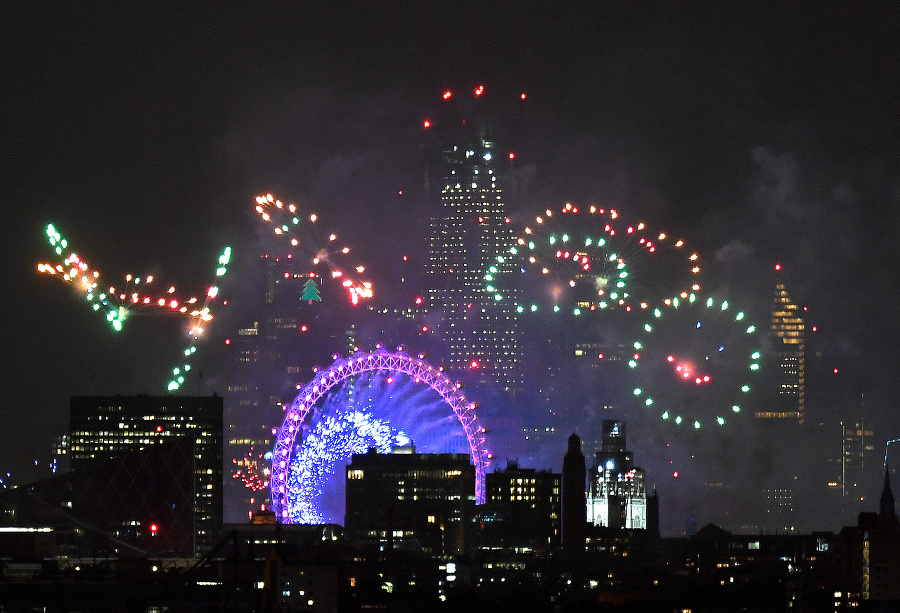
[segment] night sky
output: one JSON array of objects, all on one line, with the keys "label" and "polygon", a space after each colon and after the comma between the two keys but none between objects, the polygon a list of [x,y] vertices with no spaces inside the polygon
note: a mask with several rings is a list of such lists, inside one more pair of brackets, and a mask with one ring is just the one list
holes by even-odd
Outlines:
[{"label": "night sky", "polygon": [[[3,381],[0,387],[0,468],[16,485],[46,474],[52,441],[66,430],[70,395],[162,392],[168,369],[183,343],[178,319],[137,318],[118,336],[66,286],[35,271],[38,261],[52,259],[43,231],[51,221],[108,281],[147,272],[181,288],[203,292],[222,246],[233,245],[238,260],[256,257],[261,229],[252,205],[256,194],[269,192],[315,209],[334,226],[381,282],[380,297],[388,305],[400,255],[423,258],[430,210],[423,206],[422,120],[445,113],[440,96],[446,88],[459,92],[458,105],[481,83],[499,147],[516,152],[518,193],[509,206],[516,221],[566,201],[615,207],[684,237],[702,255],[706,286],[765,312],[771,297],[773,264],[782,263],[789,292],[818,330],[806,343],[817,359],[811,361],[809,419],[838,415],[863,395],[879,441],[900,437],[897,400],[900,390],[900,255],[896,239],[900,230],[900,11],[894,3],[653,3],[627,2],[353,3],[176,3],[139,9],[119,5],[60,8],[57,3],[39,2],[6,10],[3,37],[2,155],[3,189]],[[224,286],[238,296],[242,280],[235,274]]]}]

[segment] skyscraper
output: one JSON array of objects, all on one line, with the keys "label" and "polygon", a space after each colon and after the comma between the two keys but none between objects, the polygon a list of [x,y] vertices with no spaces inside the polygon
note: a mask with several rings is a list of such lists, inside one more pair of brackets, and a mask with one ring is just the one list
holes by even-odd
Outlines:
[{"label": "skyscraper", "polygon": [[427,311],[437,313],[439,331],[446,346],[445,364],[451,371],[462,372],[512,394],[521,390],[522,382],[519,330],[514,295],[506,290],[502,295],[491,285],[507,271],[497,269],[513,265],[498,261],[498,256],[506,253],[515,238],[499,182],[494,144],[482,133],[468,142],[460,141],[442,150],[439,212],[431,221],[426,272],[429,301]]},{"label": "skyscraper", "polygon": [[209,550],[220,536],[223,520],[223,453],[222,449],[223,399],[219,396],[139,396],[72,397],[70,401],[70,461],[72,470],[91,467],[101,460],[122,456],[174,437],[188,438],[192,444],[193,464],[193,497],[195,553],[199,555]]},{"label": "skyscraper", "polygon": [[767,410],[757,411],[755,417],[765,419],[786,419],[795,420],[801,425],[805,419],[805,345],[804,341],[805,325],[798,307],[791,299],[783,281],[777,279],[771,316],[771,330],[775,343],[773,355],[777,368],[777,398],[774,406]]}]

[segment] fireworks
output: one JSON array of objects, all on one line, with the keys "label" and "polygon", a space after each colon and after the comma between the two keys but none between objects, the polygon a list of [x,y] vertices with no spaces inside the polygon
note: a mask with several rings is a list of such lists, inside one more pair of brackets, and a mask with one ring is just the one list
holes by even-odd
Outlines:
[{"label": "fireworks", "polygon": [[[214,283],[207,291],[203,306],[197,311],[197,315],[192,317],[189,333],[190,341],[183,353],[184,359],[179,366],[172,368],[172,377],[167,385],[167,390],[171,392],[178,390],[185,381],[185,377],[192,367],[192,359],[197,350],[196,342],[204,334],[206,322],[211,320],[210,304],[219,296],[219,287]],[[226,274],[231,257],[231,247],[226,247],[218,259],[215,275],[217,279],[222,277]]]},{"label": "fireworks", "polygon": [[162,293],[154,292],[151,287],[154,280],[154,276],[140,277],[128,273],[120,287],[111,286],[105,289],[101,288],[100,273],[89,266],[86,261],[68,248],[68,242],[56,229],[52,223],[45,228],[48,241],[56,254],[62,259],[56,263],[38,263],[37,272],[50,275],[77,288],[93,310],[102,313],[115,331],[121,331],[126,318],[134,312],[173,313],[187,316],[198,321],[210,320],[208,309],[197,307],[198,300],[195,296],[184,300],[177,297],[175,287],[171,286]]},{"label": "fireworks", "polygon": [[[264,222],[271,224],[274,234],[287,240],[292,250],[291,257],[296,254],[307,259],[314,268],[310,275],[334,279],[346,289],[353,304],[357,304],[360,299],[371,298],[373,294],[372,284],[368,281],[357,279],[356,275],[364,274],[365,267],[361,265],[345,266],[341,261],[351,250],[346,246],[337,246],[337,235],[332,232],[323,237],[318,230],[318,215],[314,213],[301,214],[295,204],[285,204],[270,194],[256,197],[256,211]],[[321,267],[327,268],[326,272],[320,274],[314,269]]]},{"label": "fireworks", "polygon": [[[53,276],[77,287],[94,311],[102,312],[115,331],[121,331],[126,318],[133,309],[143,308],[157,312],[175,313],[188,317],[190,343],[183,353],[184,360],[172,370],[172,378],[167,385],[168,392],[176,391],[184,383],[186,374],[192,369],[191,361],[197,350],[196,342],[203,334],[205,328],[212,319],[210,307],[219,294],[219,287],[214,284],[207,289],[203,303],[198,306],[199,300],[194,297],[182,301],[174,297],[175,287],[169,287],[165,297],[151,298],[149,294],[142,292],[142,288],[153,282],[152,276],[142,279],[129,274],[124,288],[110,287],[108,291],[99,290],[100,273],[94,270],[74,252],[69,251],[68,242],[50,223],[46,230],[48,240],[56,255],[63,259],[58,264],[40,263],[37,268],[39,272]],[[226,274],[231,255],[231,248],[227,246],[218,259],[215,277],[220,278]]]},{"label": "fireworks", "polygon": [[[645,223],[626,224],[616,210],[592,207],[582,208],[567,204],[558,211],[548,209],[528,226],[506,253],[500,255],[484,276],[487,291],[495,293],[498,300],[503,298],[505,284],[521,287],[532,299],[516,306],[519,312],[550,312],[577,315],[617,307],[627,310],[646,309],[664,296],[680,295],[685,298],[689,292],[699,290],[698,277],[700,270],[697,254],[686,251],[683,240],[670,238],[665,232],[650,232]],[[522,275],[520,280],[509,279],[509,269]]]},{"label": "fireworks", "polygon": [[742,405],[751,391],[751,379],[760,368],[761,352],[755,326],[746,322],[744,312],[734,312],[727,301],[718,301],[711,297],[704,299],[691,292],[686,299],[675,298],[665,301],[665,306],[651,311],[651,318],[643,324],[643,336],[633,344],[634,352],[627,364],[643,385],[633,388],[633,396],[640,405],[657,413],[663,420],[697,429],[713,424],[721,426],[742,411]]},{"label": "fireworks", "polygon": [[241,480],[245,487],[255,492],[268,488],[269,484],[271,452],[259,452],[252,446],[248,453],[240,460],[234,459],[232,460],[236,467],[232,475],[233,478]]}]

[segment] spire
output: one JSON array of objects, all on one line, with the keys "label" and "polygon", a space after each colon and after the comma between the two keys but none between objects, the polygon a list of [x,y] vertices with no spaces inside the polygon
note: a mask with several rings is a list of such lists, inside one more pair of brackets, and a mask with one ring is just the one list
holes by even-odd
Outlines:
[{"label": "spire", "polygon": [[879,518],[883,525],[898,523],[895,506],[895,500],[890,487],[889,470],[886,461],[885,466],[884,485],[880,500],[880,507]]}]

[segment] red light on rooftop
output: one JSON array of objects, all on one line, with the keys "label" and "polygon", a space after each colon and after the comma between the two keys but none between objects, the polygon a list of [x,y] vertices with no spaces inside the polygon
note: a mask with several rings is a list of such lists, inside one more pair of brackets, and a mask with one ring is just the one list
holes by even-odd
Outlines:
[{"label": "red light on rooftop", "polygon": [[452,96],[452,91],[448,90],[447,90],[442,94],[442,98],[445,100],[447,100],[451,98]]},{"label": "red light on rooftop", "polygon": [[474,94],[476,97],[481,96],[484,92],[484,85],[480,85],[475,89]]},{"label": "red light on rooftop", "polygon": [[775,266],[775,270],[778,271],[782,270],[781,269],[781,265],[780,264],[776,264]]},{"label": "red light on rooftop", "polygon": [[509,155],[509,159],[511,160],[515,159],[515,154],[514,152],[510,152]]},{"label": "red light on rooftop", "polygon": [[429,120],[424,120],[423,123],[423,127],[426,128],[430,128],[432,124],[431,123]]},{"label": "red light on rooftop", "polygon": [[520,98],[523,100],[526,99],[526,92],[525,94],[524,92],[520,94]]},{"label": "red light on rooftop", "polygon": [[163,432],[163,428],[161,425],[157,425],[155,430],[157,433],[161,433]]}]

